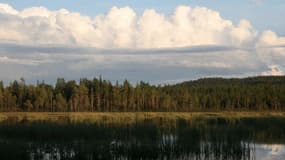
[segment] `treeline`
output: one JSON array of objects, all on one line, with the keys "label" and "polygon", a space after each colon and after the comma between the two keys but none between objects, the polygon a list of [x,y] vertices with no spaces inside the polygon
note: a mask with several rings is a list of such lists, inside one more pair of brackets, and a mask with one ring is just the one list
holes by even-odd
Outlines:
[{"label": "treeline", "polygon": [[117,81],[114,85],[109,81],[98,78],[92,80],[86,79],[81,79],[79,83],[75,81],[66,81],[62,78],[57,79],[55,86],[50,85],[43,82],[36,85],[26,85],[24,79],[10,83],[10,85],[5,86],[0,81],[0,111],[22,111],[45,112],[101,112],[124,111],[136,112],[143,111],[268,111],[285,111],[285,76],[279,76],[277,77],[258,77],[238,79],[209,78],[186,82],[174,85],[169,85],[159,86],[141,82],[133,86],[126,80],[120,85]]}]

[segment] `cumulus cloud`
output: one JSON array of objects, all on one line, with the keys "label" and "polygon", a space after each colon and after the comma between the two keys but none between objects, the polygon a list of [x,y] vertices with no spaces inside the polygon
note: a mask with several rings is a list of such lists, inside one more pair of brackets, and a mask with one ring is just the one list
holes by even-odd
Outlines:
[{"label": "cumulus cloud", "polygon": [[219,12],[203,7],[178,6],[172,15],[161,14],[152,9],[146,9],[139,17],[132,8],[128,7],[119,8],[114,6],[108,13],[100,15],[94,17],[84,16],[76,12],[71,12],[65,9],[53,11],[43,7],[33,7],[18,11],[6,4],[0,4],[0,36],[1,40],[21,43],[42,44],[62,44],[69,45],[90,46],[100,48],[165,48],[180,47],[202,45],[223,45],[246,46],[253,46],[258,42],[268,44],[275,43],[283,43],[285,38],[279,37],[274,33],[270,31],[259,33],[254,29],[248,20],[242,19],[236,26],[229,20],[224,19],[220,16]]},{"label": "cumulus cloud", "polygon": [[7,4],[1,4],[0,2],[0,13],[5,14],[9,14],[14,15],[18,14],[18,11],[14,9],[14,8]]},{"label": "cumulus cloud", "polygon": [[178,6],[171,15],[160,13],[153,9],[146,9],[140,16],[131,7],[112,7],[109,12],[94,17],[86,16],[76,12],[72,12],[65,9],[56,10],[52,11],[44,7],[33,7],[22,10],[17,10],[6,4],[0,4],[0,78],[5,78],[6,72],[3,68],[9,68],[17,71],[15,75],[27,75],[35,79],[48,78],[52,79],[59,76],[72,77],[70,78],[103,74],[108,75],[110,79],[128,78],[136,80],[146,79],[150,81],[173,80],[173,76],[177,79],[190,79],[209,76],[272,75],[280,75],[284,73],[285,63],[285,37],[281,37],[272,31],[257,31],[248,20],[244,19],[235,24],[230,20],[225,19],[216,11],[203,7]]}]

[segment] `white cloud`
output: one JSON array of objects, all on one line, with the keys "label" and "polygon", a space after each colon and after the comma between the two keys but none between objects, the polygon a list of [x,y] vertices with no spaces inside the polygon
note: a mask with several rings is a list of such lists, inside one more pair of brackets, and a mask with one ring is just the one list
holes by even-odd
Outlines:
[{"label": "white cloud", "polygon": [[276,65],[271,65],[270,68],[272,70],[268,71],[262,72],[262,75],[267,76],[277,76],[284,75],[284,72]]},{"label": "white cloud", "polygon": [[191,79],[206,76],[257,75],[280,75],[284,73],[285,63],[285,37],[281,37],[272,31],[257,31],[248,20],[243,19],[237,24],[224,18],[216,11],[203,7],[178,6],[172,14],[164,14],[152,9],[147,9],[139,16],[131,7],[112,7],[108,13],[92,17],[83,15],[63,9],[52,11],[44,7],[33,7],[18,11],[6,4],[0,4],[0,79],[6,79],[7,72],[3,68],[7,68],[16,72],[8,77],[15,80],[18,75],[29,76],[34,79],[48,78],[53,79],[59,76],[64,76],[73,78],[101,74],[109,75],[110,79],[128,78],[136,80],[146,79],[152,81],[156,81],[168,79]]},{"label": "white cloud", "polygon": [[224,19],[220,16],[219,12],[203,7],[178,6],[172,15],[168,15],[159,13],[152,9],[146,9],[140,17],[132,8],[128,7],[121,8],[115,7],[111,8],[109,12],[95,17],[84,16],[79,13],[69,11],[64,9],[53,11],[43,7],[33,7],[18,11],[6,4],[0,4],[0,39],[6,41],[11,41],[19,43],[42,44],[63,44],[68,45],[91,46],[99,48],[165,48],[180,47],[202,45],[223,45],[246,46],[253,46],[258,42],[268,44],[272,44],[284,43],[284,37],[279,37],[273,32],[268,31],[259,33],[253,28],[248,20],[243,19],[236,26],[229,20]]},{"label": "white cloud", "polygon": [[7,4],[1,4],[0,2],[0,13],[7,14],[15,15],[18,14],[18,11],[14,9],[9,5]]},{"label": "white cloud", "polygon": [[0,62],[4,64],[6,63],[23,65],[34,66],[36,66],[47,63],[52,63],[56,62],[56,60],[42,59],[38,60],[40,59],[30,59],[32,58],[24,59],[14,58],[10,58],[6,56],[0,56]]},{"label": "white cloud", "polygon": [[252,54],[245,50],[227,48],[210,46],[211,47],[188,48],[136,50],[131,49],[129,50],[122,49],[106,50],[100,50],[93,48],[74,48],[66,47],[67,48],[54,47],[34,48],[29,46],[9,45],[0,46],[0,58],[3,54],[3,62],[0,62],[0,79],[7,79],[7,69],[13,74],[9,76],[9,80],[19,79],[21,74],[27,81],[39,79],[44,79],[50,83],[58,77],[64,77],[72,79],[77,79],[80,77],[90,77],[102,74],[106,79],[115,80],[123,80],[126,78],[133,82],[144,80],[154,83],[171,82],[167,80],[173,80],[172,82],[179,80],[194,79],[207,76],[247,76],[263,72],[269,68],[257,59],[256,54]]}]

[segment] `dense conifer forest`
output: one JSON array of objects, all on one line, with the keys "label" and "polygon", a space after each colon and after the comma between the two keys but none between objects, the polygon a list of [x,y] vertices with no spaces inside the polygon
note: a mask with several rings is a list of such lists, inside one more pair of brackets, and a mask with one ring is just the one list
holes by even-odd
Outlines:
[{"label": "dense conifer forest", "polygon": [[109,81],[98,78],[92,80],[86,79],[81,79],[79,83],[73,80],[69,81],[59,78],[54,86],[42,82],[35,85],[25,84],[25,80],[15,81],[6,86],[0,81],[0,111],[14,112],[18,111],[43,112],[105,112],[124,111],[129,112],[152,111],[246,111],[285,111],[285,76],[268,76],[266,77],[253,77],[240,79],[236,78],[231,79],[217,78],[207,78],[185,82],[173,85],[150,85],[149,83],[141,82],[133,86],[126,80],[121,84],[117,82],[113,84]]}]

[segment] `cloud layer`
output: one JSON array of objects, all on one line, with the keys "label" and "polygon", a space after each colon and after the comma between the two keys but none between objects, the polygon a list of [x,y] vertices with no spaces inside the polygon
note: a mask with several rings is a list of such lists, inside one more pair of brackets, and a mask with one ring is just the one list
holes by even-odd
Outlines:
[{"label": "cloud layer", "polygon": [[[91,76],[97,74],[105,74],[113,79],[128,78],[133,78],[134,80],[145,79],[152,81],[191,79],[206,76],[271,75],[284,74],[285,62],[285,37],[281,37],[272,31],[257,31],[248,20],[243,19],[237,24],[222,18],[219,12],[203,7],[178,6],[172,14],[164,14],[148,8],[140,16],[130,7],[119,8],[114,7],[107,13],[93,17],[86,16],[64,9],[53,11],[43,7],[33,7],[19,11],[6,4],[0,4],[0,79],[9,79],[29,76],[33,79],[54,78],[61,75],[72,78],[80,76]],[[15,71],[13,75],[9,74],[3,67]],[[145,77],[141,75],[149,75]]]},{"label": "cloud layer", "polygon": [[88,46],[100,48],[166,48],[202,45],[226,45],[251,46],[257,43],[272,44],[284,43],[285,39],[278,37],[271,31],[267,31],[259,33],[251,26],[250,22],[244,19],[235,25],[229,20],[223,19],[218,12],[202,7],[178,6],[172,15],[167,15],[159,13],[152,9],[146,9],[141,15],[137,15],[135,11],[130,7],[118,8],[113,6],[108,13],[92,17],[84,16],[79,13],[73,12],[63,9],[55,11],[51,11],[43,7],[34,7],[25,9],[21,11],[17,11],[10,6],[5,4],[0,4],[0,34],[1,40],[21,43],[40,44],[58,44]]}]

